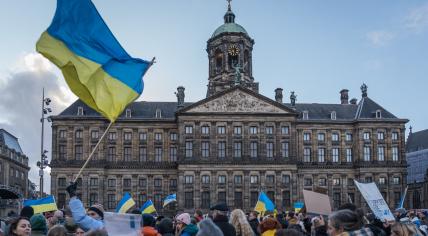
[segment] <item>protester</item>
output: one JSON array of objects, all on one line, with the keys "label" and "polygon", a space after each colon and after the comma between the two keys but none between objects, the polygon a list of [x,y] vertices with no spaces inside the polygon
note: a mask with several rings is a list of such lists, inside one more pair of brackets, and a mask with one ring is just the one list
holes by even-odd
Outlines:
[{"label": "protester", "polygon": [[391,230],[391,236],[421,236],[422,234],[416,227],[416,225],[409,221],[411,220],[404,218],[398,222],[397,222],[392,225]]},{"label": "protester", "polygon": [[42,236],[46,235],[48,230],[45,217],[41,214],[34,214],[30,219],[32,231],[32,236]]},{"label": "protester", "polygon": [[251,236],[255,235],[246,217],[244,212],[240,209],[236,209],[232,211],[230,217],[230,225],[231,223],[234,227],[236,232],[236,236]]},{"label": "protester", "polygon": [[64,212],[60,210],[58,210],[54,212],[54,216],[57,220],[57,224],[64,225],[65,221],[64,214]]},{"label": "protester", "polygon": [[82,228],[79,227],[75,230],[75,234],[73,235],[78,236],[84,236],[85,232]]},{"label": "protester", "polygon": [[67,231],[64,226],[60,225],[56,225],[52,227],[48,232],[47,236],[67,236]]},{"label": "protester", "polygon": [[225,236],[236,236],[236,232],[234,227],[228,222],[228,218],[227,215],[229,210],[228,206],[224,203],[220,203],[210,208],[212,209],[209,210],[215,211],[213,213],[213,222],[220,228],[224,235]]},{"label": "protester", "polygon": [[198,223],[204,219],[203,217],[203,213],[202,212],[200,209],[197,209],[194,214],[194,218],[196,219],[197,223]]},{"label": "protester", "polygon": [[199,230],[196,236],[223,236],[223,233],[220,228],[215,225],[213,221],[209,218],[203,220],[197,225],[199,226]]},{"label": "protester", "polygon": [[34,209],[30,206],[25,206],[21,209],[20,216],[23,217],[30,219],[34,214]]},{"label": "protester", "polygon": [[304,236],[304,234],[300,231],[293,229],[280,229],[278,230],[277,230],[274,236]]},{"label": "protester", "polygon": [[315,217],[311,219],[312,226],[312,230],[311,231],[313,232],[314,236],[327,236],[327,224],[326,226],[325,221],[323,217],[323,216],[320,215],[319,217]]},{"label": "protester", "polygon": [[341,210],[331,213],[329,217],[328,226],[328,233],[330,236],[345,235],[357,235],[374,236],[373,232],[367,227],[363,227],[363,223],[361,218],[354,212],[350,210],[346,209],[345,210]]},{"label": "protester", "polygon": [[190,214],[186,213],[182,213],[176,217],[176,225],[177,223],[176,235],[185,236],[194,236],[197,234],[198,230],[197,226],[196,225],[191,223]]},{"label": "protester", "polygon": [[258,214],[256,211],[252,211],[249,213],[248,220],[250,225],[252,229],[256,236],[258,236],[261,234],[258,232],[258,228],[259,222],[257,218]]},{"label": "protester", "polygon": [[109,236],[107,232],[103,229],[95,229],[97,230],[92,230],[86,233],[85,236]]},{"label": "protester", "polygon": [[21,216],[13,220],[10,225],[10,231],[8,235],[13,236],[23,236],[36,235],[31,233],[32,230],[30,221],[26,218]]},{"label": "protester", "polygon": [[148,214],[143,214],[142,217],[142,227],[140,230],[140,235],[149,236],[160,236],[160,235],[154,226],[155,226],[155,219],[152,215]]},{"label": "protester", "polygon": [[286,216],[286,220],[288,223],[288,225],[298,224],[298,220],[293,211],[290,211]]},{"label": "protester", "polygon": [[261,236],[274,236],[277,230],[280,229],[281,229],[281,225],[275,218],[271,217],[267,217],[260,223],[259,228],[259,230],[261,234]]},{"label": "protester", "polygon": [[82,203],[76,196],[77,182],[70,184],[66,189],[70,197],[69,205],[74,221],[79,225],[86,231],[100,229],[104,228],[103,216],[104,208],[100,205],[95,205],[91,206],[88,210],[88,214],[87,216]]},{"label": "protester", "polygon": [[174,230],[173,221],[169,218],[163,218],[160,222],[157,229],[158,229],[158,232],[163,236],[174,236]]}]

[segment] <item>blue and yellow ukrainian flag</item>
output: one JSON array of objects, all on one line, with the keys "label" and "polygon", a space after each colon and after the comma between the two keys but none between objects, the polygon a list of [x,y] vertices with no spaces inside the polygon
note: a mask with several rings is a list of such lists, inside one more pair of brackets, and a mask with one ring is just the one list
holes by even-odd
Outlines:
[{"label": "blue and yellow ukrainian flag", "polygon": [[57,210],[57,206],[54,197],[51,195],[45,198],[34,200],[24,200],[23,205],[24,206],[31,206],[33,209],[35,214],[51,211],[53,211]]},{"label": "blue and yellow ukrainian flag", "polygon": [[261,192],[259,196],[258,200],[254,209],[255,211],[259,212],[274,211],[275,207],[275,206],[273,203],[264,192]]},{"label": "blue and yellow ukrainian flag", "polygon": [[122,198],[119,202],[117,206],[116,211],[118,213],[125,213],[136,204],[131,195],[129,194],[131,193],[126,192]]},{"label": "blue and yellow ukrainian flag", "polygon": [[145,204],[141,207],[140,211],[141,209],[142,214],[150,214],[156,212],[156,210],[152,201],[150,200],[148,200],[148,201],[144,203]]},{"label": "blue and yellow ukrainian flag", "polygon": [[294,205],[294,211],[295,213],[299,213],[304,206],[304,203],[302,202],[295,202]]},{"label": "blue and yellow ukrainian flag", "polygon": [[163,206],[164,207],[170,203],[177,201],[176,196],[176,194],[172,194],[170,195],[169,195],[164,199]]},{"label": "blue and yellow ukrainian flag", "polygon": [[36,45],[36,50],[60,68],[71,91],[90,107],[97,111],[112,122],[122,113],[126,106],[140,96],[144,88],[142,78],[152,63],[141,59],[131,57],[122,47],[116,39],[90,0],[57,0],[57,8],[52,22],[48,29],[42,34]]}]

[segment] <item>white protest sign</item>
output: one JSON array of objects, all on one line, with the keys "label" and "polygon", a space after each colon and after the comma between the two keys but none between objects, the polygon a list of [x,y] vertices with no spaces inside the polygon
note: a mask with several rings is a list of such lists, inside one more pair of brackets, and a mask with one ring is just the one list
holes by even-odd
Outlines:
[{"label": "white protest sign", "polygon": [[375,183],[360,183],[355,180],[354,181],[355,183],[362,195],[366,201],[370,208],[378,219],[383,220],[393,221],[395,219],[383,197],[379,191]]},{"label": "white protest sign", "polygon": [[134,236],[136,236],[140,235],[139,233],[140,229],[141,215],[135,214],[128,214],[109,212],[104,212],[104,221],[106,230],[108,233],[108,235]]}]

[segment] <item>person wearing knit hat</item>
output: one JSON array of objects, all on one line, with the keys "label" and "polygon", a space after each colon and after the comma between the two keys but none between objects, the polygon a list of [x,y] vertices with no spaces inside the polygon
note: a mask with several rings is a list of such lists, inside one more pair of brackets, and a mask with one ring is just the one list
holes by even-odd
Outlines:
[{"label": "person wearing knit hat", "polygon": [[176,235],[183,236],[194,236],[197,234],[198,230],[197,226],[196,225],[191,223],[190,213],[182,213],[176,217],[176,221],[177,229],[176,227],[177,232]]},{"label": "person wearing knit hat", "polygon": [[37,236],[46,235],[46,234],[48,230],[45,217],[41,214],[35,214],[30,218],[31,228],[31,235],[33,236]]},{"label": "person wearing knit hat", "polygon": [[154,226],[155,226],[155,219],[153,215],[149,214],[143,214],[142,217],[141,223],[140,234],[138,235],[145,236],[161,236]]},{"label": "person wearing knit hat", "polygon": [[76,224],[78,224],[85,231],[101,229],[104,228],[104,224],[103,220],[104,212],[102,205],[94,205],[89,208],[87,214],[81,201],[76,196],[77,186],[77,182],[70,184],[66,189],[70,197],[69,205],[72,216]]}]

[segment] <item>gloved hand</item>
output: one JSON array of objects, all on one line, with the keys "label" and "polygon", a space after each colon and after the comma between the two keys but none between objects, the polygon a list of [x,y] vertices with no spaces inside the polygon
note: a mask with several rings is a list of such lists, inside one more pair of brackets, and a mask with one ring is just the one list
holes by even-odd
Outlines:
[{"label": "gloved hand", "polygon": [[74,197],[75,195],[76,197],[77,186],[77,182],[70,182],[70,184],[66,189],[66,190],[68,193],[70,198]]}]

